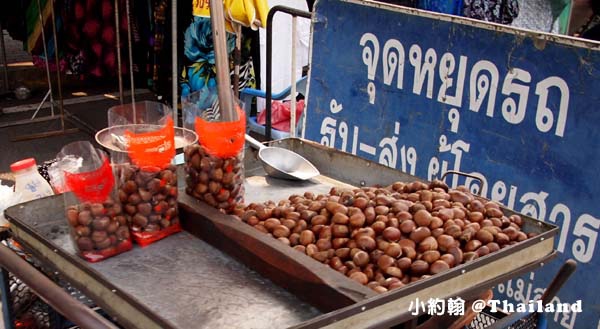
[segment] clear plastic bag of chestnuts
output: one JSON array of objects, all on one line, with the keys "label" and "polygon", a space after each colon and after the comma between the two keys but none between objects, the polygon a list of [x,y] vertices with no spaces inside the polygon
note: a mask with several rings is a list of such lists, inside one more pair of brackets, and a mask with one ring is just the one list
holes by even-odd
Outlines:
[{"label": "clear plastic bag of chestnuts", "polygon": [[184,127],[195,131],[198,136],[198,143],[190,145],[184,148],[186,179],[186,193],[226,213],[232,212],[236,206],[243,203],[244,187],[244,153],[245,115],[241,108],[240,102],[236,100],[237,121],[224,121],[219,110],[216,90],[204,89],[182,98],[184,117]]},{"label": "clear plastic bag of chestnuts", "polygon": [[80,256],[90,262],[96,262],[129,250],[132,246],[129,229],[120,202],[116,197],[115,180],[108,156],[105,152],[95,148],[88,141],[72,142],[63,147],[58,155],[59,165],[64,176],[64,181],[70,193],[63,194],[67,218],[75,248]]},{"label": "clear plastic bag of chestnuts", "polygon": [[122,204],[124,213],[134,241],[141,246],[146,246],[154,242],[181,231],[178,213],[177,198],[178,192],[176,168],[172,163],[175,153],[175,135],[171,109],[164,104],[146,101],[132,104],[127,104],[110,108],[108,112],[109,127],[114,144],[124,151],[112,151],[111,156],[117,177],[118,199]]}]

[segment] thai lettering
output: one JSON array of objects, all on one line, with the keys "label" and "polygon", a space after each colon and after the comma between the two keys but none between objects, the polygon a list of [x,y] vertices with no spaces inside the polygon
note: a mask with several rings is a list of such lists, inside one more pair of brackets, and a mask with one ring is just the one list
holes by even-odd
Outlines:
[{"label": "thai lettering", "polygon": [[402,146],[401,149],[401,162],[402,166],[401,170],[404,172],[409,173],[412,175],[415,175],[417,162],[417,153],[414,147],[410,147]]},{"label": "thai lettering", "polygon": [[490,61],[481,60],[476,63],[471,70],[469,92],[469,108],[471,111],[478,112],[487,96],[488,101],[486,111],[486,116],[493,117],[495,103],[499,79],[499,75],[497,67]]},{"label": "thai lettering", "polygon": [[423,84],[427,81],[426,97],[431,99],[433,95],[434,72],[437,59],[437,55],[434,49],[430,48],[426,51],[424,60],[420,46],[416,45],[411,45],[409,53],[409,59],[411,64],[414,68],[413,94],[421,95]]},{"label": "thai lettering", "polygon": [[[323,119],[321,124],[320,133],[322,136],[320,143],[326,146],[330,147],[335,148],[335,143],[337,132],[337,120],[331,117],[327,117]],[[330,102],[330,112],[333,114],[337,114],[343,110],[343,104],[338,104],[336,100],[332,99]],[[347,131],[347,124],[343,121],[340,125],[340,132],[344,130],[343,125]],[[347,133],[343,138],[343,145],[345,149],[347,140]]]},{"label": "thai lettering", "polygon": [[[362,53],[362,59],[364,64],[367,65],[368,70],[367,71],[369,80],[374,80],[379,58],[379,42],[377,38],[374,34],[370,33],[365,33],[360,40],[360,45],[364,47]],[[372,47],[370,47],[366,44],[371,43]]]},{"label": "thai lettering", "polygon": [[379,157],[379,163],[388,166],[392,168],[396,168],[396,166],[398,155],[397,142],[398,138],[397,136],[400,132],[400,122],[395,122],[394,136],[390,137],[386,137],[381,140],[378,147],[382,148]]},{"label": "thai lettering", "polygon": [[384,78],[383,80],[386,85],[391,85],[395,75],[397,76],[397,80],[396,86],[399,90],[403,88],[403,77],[404,71],[405,53],[403,45],[399,41],[395,39],[390,39],[385,43],[383,51],[383,74]]},{"label": "thai lettering", "polygon": [[[464,89],[468,88],[468,104],[470,111],[478,113],[483,107],[486,116],[492,118],[496,116],[495,111],[499,88],[502,99],[500,101],[501,117],[510,124],[520,124],[525,120],[527,108],[533,81],[531,73],[521,68],[509,68],[502,81],[497,66],[492,62],[484,59],[476,61],[469,67],[469,58],[463,55],[457,56],[450,52],[445,52],[439,58],[434,48],[423,50],[419,44],[413,44],[407,48],[398,39],[387,39],[381,51],[379,39],[372,33],[363,33],[359,43],[362,48],[362,61],[367,67],[367,92],[370,105],[375,103],[376,88],[374,82],[377,74],[380,52],[383,65],[383,83],[391,87],[396,79],[395,87],[401,91],[404,87],[404,74],[406,58],[406,49],[408,49],[408,60],[414,69],[412,92],[417,95],[421,95],[425,87],[425,97],[432,99],[436,81],[439,81],[436,100],[441,103],[461,108],[463,103]],[[537,98],[537,106],[535,114],[535,127],[541,132],[546,133],[552,130],[556,136],[563,137],[565,133],[569,104],[569,86],[561,77],[551,76],[535,83],[535,94]]]},{"label": "thai lettering", "polygon": [[438,101],[447,104],[458,107],[462,106],[463,91],[467,65],[467,57],[463,56],[460,56],[460,60],[455,88],[455,95],[448,95],[447,93],[450,88],[454,86],[454,78],[449,77],[454,73],[456,64],[454,56],[450,53],[445,53],[442,57],[440,61],[439,76],[442,82],[438,95]]},{"label": "thai lettering", "polygon": [[354,126],[353,133],[352,154],[356,155],[357,153],[358,140],[359,128],[356,126]]},{"label": "thai lettering", "polygon": [[332,114],[336,114],[342,111],[343,110],[343,106],[342,104],[338,104],[336,100],[334,99],[333,98],[330,102],[330,111]]},{"label": "thai lettering", "polygon": [[[508,282],[497,285],[496,289],[498,293],[503,294],[517,302],[524,303],[535,300],[540,300],[546,289],[544,288],[533,286],[534,276],[534,272],[531,272],[527,281],[522,279],[510,280]],[[570,309],[562,309],[556,308],[553,315],[550,319],[559,324],[561,327],[570,329],[575,328],[575,324],[577,313],[572,312]],[[550,302],[555,305],[565,303],[559,299],[561,298],[555,296]],[[512,286],[514,282],[515,287]]]},{"label": "thai lettering", "polygon": [[450,127],[450,131],[457,134],[460,121],[460,114],[458,110],[459,109],[453,108],[449,111],[448,115],[448,119],[451,125]]},{"label": "thai lettering", "polygon": [[598,229],[600,229],[600,220],[588,214],[583,214],[578,218],[573,231],[573,235],[578,238],[573,242],[572,249],[572,253],[577,260],[583,263],[587,263],[592,259],[598,235]]},{"label": "thai lettering", "polygon": [[342,144],[340,149],[345,152],[346,152],[347,145],[348,141],[348,135],[349,131],[347,123],[342,121],[343,122],[340,122],[338,129],[339,134],[342,141]]},{"label": "thai lettering", "polygon": [[[560,233],[557,248],[558,252],[564,252],[567,239],[570,228],[571,218],[571,214],[570,210],[565,204],[559,203],[554,206],[548,218],[549,222],[557,224],[560,228]],[[562,217],[562,224],[558,225],[559,215]]]},{"label": "thai lettering", "polygon": [[530,276],[527,284],[522,278],[516,279],[516,287],[514,295],[514,299],[519,302],[526,303],[530,300],[533,287],[534,273],[530,271]]},{"label": "thai lettering", "polygon": [[[509,190],[503,181],[498,181],[494,183],[491,189],[491,199],[502,203],[506,205],[509,209],[514,209],[515,202],[516,198],[517,187],[511,185]],[[505,201],[506,196],[508,191],[508,199]]]},{"label": "thai lettering", "polygon": [[558,136],[563,137],[566,124],[569,100],[569,88],[566,82],[563,79],[553,76],[539,82],[536,86],[535,93],[539,96],[536,115],[536,127],[542,132],[548,132],[554,126],[554,114],[551,109],[548,108],[548,99],[551,87],[557,87],[560,93],[560,98],[555,134]]},{"label": "thai lettering", "polygon": [[[452,144],[448,144],[446,135],[441,135],[439,141],[439,152],[442,153],[448,152],[454,156],[453,168],[449,169],[447,160],[440,161],[437,157],[432,157],[429,164],[428,173],[428,179],[431,180],[438,175],[442,175],[449,170],[460,171],[462,156],[463,152],[468,152],[471,145],[461,140],[458,140]],[[451,186],[454,187],[458,186],[459,175],[453,175]]]},{"label": "thai lettering", "polygon": [[327,117],[323,119],[321,126],[320,133],[322,136],[320,143],[326,146],[331,147],[335,147],[336,130],[337,120],[330,117]]},{"label": "thai lettering", "polygon": [[[545,221],[546,211],[546,205],[545,201],[548,196],[548,192],[541,191],[538,193],[530,192],[526,193],[521,197],[520,202],[525,204],[520,212],[525,215],[535,218],[541,221]],[[529,203],[529,202],[534,200],[535,204]]]},{"label": "thai lettering", "polygon": [[[372,80],[374,80],[379,58],[379,53],[380,49],[379,42],[377,38],[374,34],[370,33],[364,33],[360,40],[360,45],[364,47],[362,52],[362,56],[363,62],[368,67],[367,74],[369,80],[367,87],[367,91],[369,98],[369,102],[374,105],[375,101],[375,85]],[[372,46],[372,48],[367,45],[369,42]]]},{"label": "thai lettering", "polygon": [[466,186],[471,193],[485,197],[487,196],[488,183],[486,177],[482,174],[478,172],[470,172],[469,175],[477,177],[477,179],[470,177],[466,177],[463,185]]},{"label": "thai lettering", "polygon": [[514,124],[518,124],[522,122],[525,116],[527,102],[529,91],[529,86],[521,84],[515,83],[515,80],[526,83],[531,83],[531,75],[526,71],[517,68],[513,68],[508,73],[505,78],[502,89],[502,94],[508,96],[512,94],[515,94],[519,96],[518,102],[512,97],[507,97],[502,104],[502,115],[507,122]]}]

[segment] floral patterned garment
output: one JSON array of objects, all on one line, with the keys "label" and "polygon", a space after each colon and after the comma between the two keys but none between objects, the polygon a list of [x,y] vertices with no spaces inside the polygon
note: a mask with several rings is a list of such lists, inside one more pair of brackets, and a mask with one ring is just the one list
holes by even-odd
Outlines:
[{"label": "floral patterned garment", "polygon": [[492,22],[503,24],[509,24],[519,15],[519,5],[517,0],[464,0],[463,5],[463,15],[467,17]]},{"label": "floral patterned garment", "polygon": [[[194,16],[191,25],[186,29],[184,37],[184,48],[185,62],[180,83],[181,87],[181,95],[186,97],[189,93],[197,91],[203,88],[216,87],[216,72],[214,51],[210,18]],[[235,45],[235,35],[231,33],[227,33],[227,43],[228,53],[231,54]]]}]

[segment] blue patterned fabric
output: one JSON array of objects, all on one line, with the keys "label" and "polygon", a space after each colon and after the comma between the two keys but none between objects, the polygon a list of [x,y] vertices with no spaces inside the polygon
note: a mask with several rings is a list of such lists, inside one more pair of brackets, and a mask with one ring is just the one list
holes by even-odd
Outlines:
[{"label": "blue patterned fabric", "polygon": [[[192,22],[185,32],[184,37],[184,54],[189,63],[184,66],[180,83],[182,96],[186,96],[190,93],[204,88],[208,88],[216,86],[216,74],[215,59],[210,18],[204,17],[194,17]],[[229,55],[233,51],[235,44],[235,35],[227,32],[227,47]]]}]

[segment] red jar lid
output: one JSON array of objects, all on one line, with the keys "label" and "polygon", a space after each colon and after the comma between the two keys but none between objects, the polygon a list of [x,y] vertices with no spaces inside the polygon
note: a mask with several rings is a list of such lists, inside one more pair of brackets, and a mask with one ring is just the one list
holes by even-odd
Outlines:
[{"label": "red jar lid", "polygon": [[11,170],[14,172],[29,168],[33,166],[36,166],[36,162],[34,158],[28,158],[16,162],[10,165]]}]

